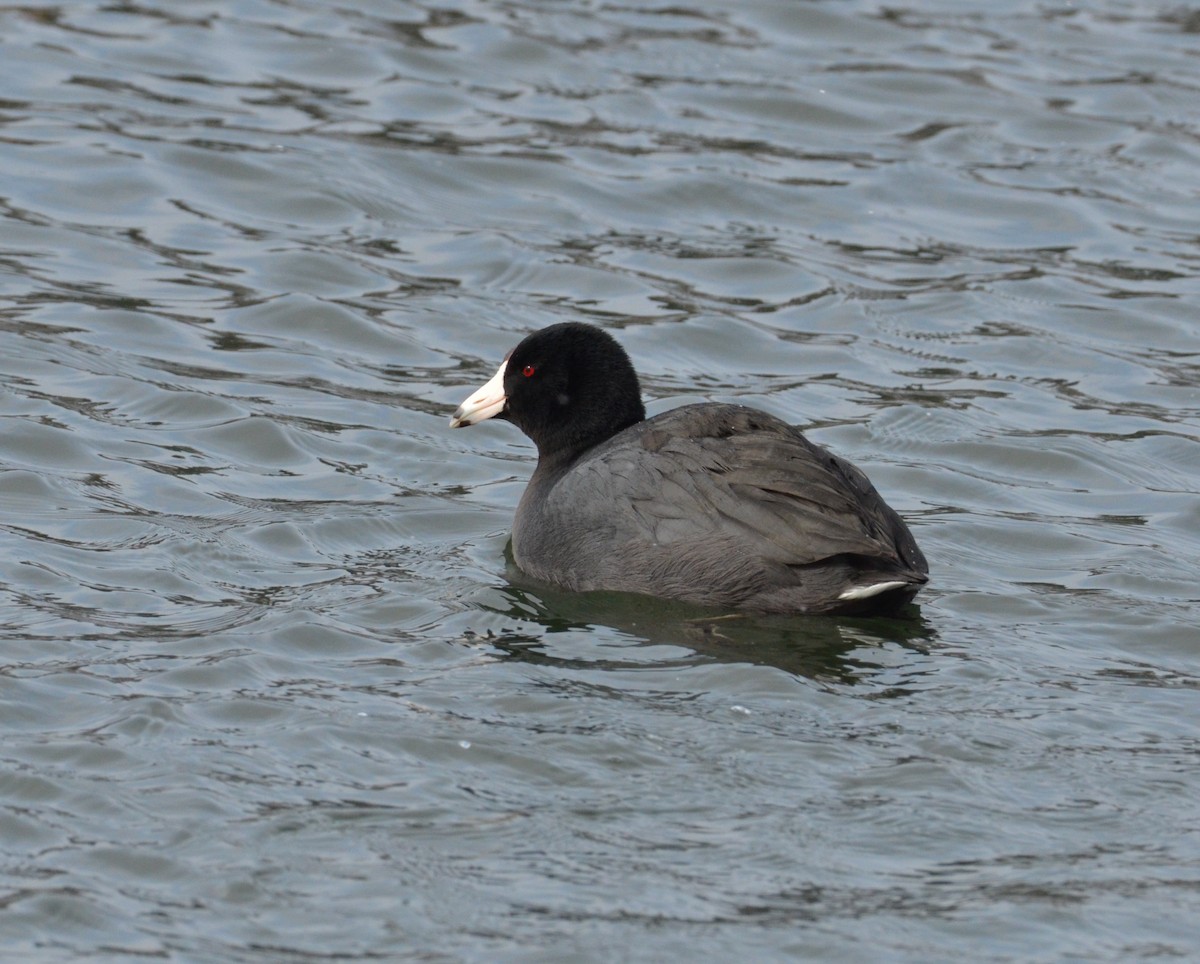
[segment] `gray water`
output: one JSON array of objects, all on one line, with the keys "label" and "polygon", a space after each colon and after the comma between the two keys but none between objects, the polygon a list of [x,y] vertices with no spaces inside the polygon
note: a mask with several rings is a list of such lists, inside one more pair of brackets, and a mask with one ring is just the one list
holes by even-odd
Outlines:
[{"label": "gray water", "polygon": [[[666,3],[266,0],[33,3],[0,7],[0,939],[4,961],[138,960],[719,961],[1107,961],[1200,956],[1200,324],[1200,7],[1177,3],[810,2]],[[546,594],[523,586],[504,558],[512,513],[533,464],[531,444],[505,423],[449,432],[448,415],[526,331],[572,318],[613,330],[638,363],[651,412],[697,399],[740,400],[788,419],[862,467],[910,523],[932,564],[932,582],[909,619],[718,619],[639,599]]]}]

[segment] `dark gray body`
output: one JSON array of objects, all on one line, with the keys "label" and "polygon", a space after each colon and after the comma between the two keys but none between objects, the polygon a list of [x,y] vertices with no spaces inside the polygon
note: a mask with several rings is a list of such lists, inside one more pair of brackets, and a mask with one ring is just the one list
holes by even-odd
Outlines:
[{"label": "dark gray body", "polygon": [[[528,575],[574,590],[634,591],[711,606],[781,613],[845,613],[885,611],[907,601],[926,580],[927,563],[906,525],[881,498],[861,470],[805,439],[799,430],[765,413],[740,406],[709,403],[682,407],[637,423],[566,463],[540,462],[518,507],[513,532],[513,559]],[[869,587],[889,581],[901,584],[871,596]]]}]

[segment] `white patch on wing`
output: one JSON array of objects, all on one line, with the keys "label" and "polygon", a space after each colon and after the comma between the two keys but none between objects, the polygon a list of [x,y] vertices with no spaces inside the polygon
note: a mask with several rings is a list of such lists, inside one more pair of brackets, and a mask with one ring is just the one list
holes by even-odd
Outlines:
[{"label": "white patch on wing", "polygon": [[878,583],[866,586],[859,586],[848,589],[839,594],[838,599],[842,601],[854,601],[869,598],[884,592],[910,585],[907,581],[899,580]]}]

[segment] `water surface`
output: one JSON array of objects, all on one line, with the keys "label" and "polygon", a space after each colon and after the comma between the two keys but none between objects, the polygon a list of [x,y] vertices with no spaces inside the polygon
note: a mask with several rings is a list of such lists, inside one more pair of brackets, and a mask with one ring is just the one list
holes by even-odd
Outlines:
[{"label": "water surface", "polygon": [[[1200,9],[1174,4],[797,3],[653,4],[214,0],[195,4],[29,4],[0,8],[0,930],[5,960],[945,960],[1123,960],[1191,956],[1200,946],[1200,633],[1200,368],[1196,308],[1200,294]],[[698,399],[745,401],[788,419],[863,468],[912,526],[932,564],[932,584],[906,620],[705,620],[671,605],[533,591],[505,563],[509,524],[534,458],[529,442],[502,423],[450,433],[447,416],[527,330],[577,318],[611,329],[636,359],[651,412]]]}]

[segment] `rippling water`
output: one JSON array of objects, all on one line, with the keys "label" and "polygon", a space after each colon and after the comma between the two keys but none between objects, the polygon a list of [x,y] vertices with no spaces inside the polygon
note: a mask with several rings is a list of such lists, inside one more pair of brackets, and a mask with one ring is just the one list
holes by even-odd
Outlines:
[{"label": "rippling water", "polygon": [[[1200,946],[1200,593],[1200,338],[1200,7],[1172,3],[788,2],[657,4],[235,0],[177,4],[150,1],[0,7],[0,928],[5,960],[135,959],[720,960],[1120,960],[1193,955]],[[571,318],[614,329],[639,365],[652,412],[696,398],[746,401],[807,427],[813,438],[858,462],[914,527],[934,579],[911,620],[702,620],[675,606],[531,592],[504,561],[508,528],[534,453],[509,425],[448,432],[447,415],[526,331]]]}]

